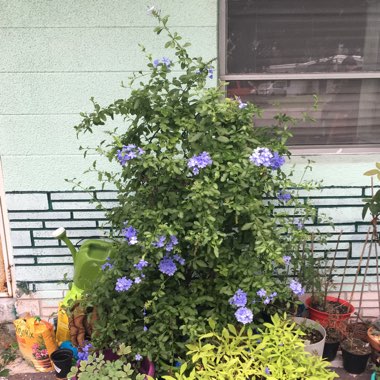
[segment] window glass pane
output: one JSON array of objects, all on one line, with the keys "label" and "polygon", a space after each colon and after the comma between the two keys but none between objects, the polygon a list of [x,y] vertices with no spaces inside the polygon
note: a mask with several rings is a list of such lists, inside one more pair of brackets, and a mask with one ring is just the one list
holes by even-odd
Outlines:
[{"label": "window glass pane", "polygon": [[227,73],[292,73],[325,72],[380,71],[380,1],[376,0],[227,0]]},{"label": "window glass pane", "polygon": [[[239,97],[244,101],[250,101],[264,109],[262,119],[256,118],[254,122],[255,126],[264,127],[273,125],[273,118],[279,111],[293,117],[303,119],[305,112],[316,121],[300,121],[293,128],[294,137],[289,141],[289,145],[328,145],[377,144],[380,140],[380,79],[350,79],[348,80],[295,80],[263,81],[231,81],[227,89],[227,95],[232,98]],[[318,98],[318,109],[313,108],[315,94]]]}]

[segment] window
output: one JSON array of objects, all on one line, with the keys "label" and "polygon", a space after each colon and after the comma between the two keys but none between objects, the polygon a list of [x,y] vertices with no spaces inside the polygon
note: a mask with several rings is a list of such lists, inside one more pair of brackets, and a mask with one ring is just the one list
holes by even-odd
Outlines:
[{"label": "window", "polygon": [[[276,113],[280,111],[301,119],[305,111],[316,121],[302,121],[295,126],[290,144],[299,146],[380,147],[380,0],[221,0],[220,67],[221,79],[228,82],[227,95],[256,103],[264,110],[262,119],[255,120],[255,126],[268,126]],[[318,108],[313,109],[314,95],[318,96]]]}]

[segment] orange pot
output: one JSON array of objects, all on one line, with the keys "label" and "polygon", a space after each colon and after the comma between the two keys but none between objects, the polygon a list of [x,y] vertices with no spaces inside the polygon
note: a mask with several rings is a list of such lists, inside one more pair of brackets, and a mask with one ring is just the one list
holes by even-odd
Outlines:
[{"label": "orange pot", "polygon": [[378,335],[373,334],[372,330],[373,332],[374,327],[370,327],[367,332],[368,340],[372,348],[377,351],[380,351],[380,334]]}]

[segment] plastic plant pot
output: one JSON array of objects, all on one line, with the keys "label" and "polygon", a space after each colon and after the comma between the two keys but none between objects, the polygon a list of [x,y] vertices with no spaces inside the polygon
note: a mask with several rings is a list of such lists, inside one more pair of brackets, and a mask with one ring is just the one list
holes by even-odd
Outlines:
[{"label": "plastic plant pot", "polygon": [[322,340],[313,344],[305,344],[305,351],[306,351],[313,355],[318,356],[322,356],[324,350],[326,335],[326,331],[323,326],[316,322],[312,320],[306,318],[298,317],[293,317],[293,319],[298,325],[305,323],[307,327],[308,326],[312,326],[313,328],[321,333],[323,338]]},{"label": "plastic plant pot", "polygon": [[334,360],[337,354],[337,352],[339,348],[340,342],[338,341],[339,342],[334,342],[328,343],[330,342],[325,342],[325,344],[322,357],[328,361],[330,362]]},{"label": "plastic plant pot", "polygon": [[370,357],[370,352],[361,354],[349,352],[345,347],[344,342],[343,342],[341,346],[343,361],[343,366],[346,371],[353,374],[359,374],[363,373],[366,369],[369,357]]},{"label": "plastic plant pot", "polygon": [[369,380],[377,380],[377,377],[375,371],[373,374],[372,372],[371,379]]},{"label": "plastic plant pot", "polygon": [[50,358],[53,363],[56,375],[56,378],[61,379],[66,379],[67,375],[70,371],[72,365],[73,357],[73,353],[71,350],[67,349],[59,349],[55,351],[50,355]]},{"label": "plastic plant pot", "polygon": [[348,320],[355,309],[349,302],[332,296],[327,296],[325,300],[332,302],[337,302],[342,305],[347,306],[348,312],[344,314],[333,314],[334,318],[334,322],[331,322],[331,314],[315,309],[311,306],[312,298],[310,297],[306,299],[305,303],[308,309],[309,313],[309,318],[320,323],[323,326],[337,327],[344,321]]}]

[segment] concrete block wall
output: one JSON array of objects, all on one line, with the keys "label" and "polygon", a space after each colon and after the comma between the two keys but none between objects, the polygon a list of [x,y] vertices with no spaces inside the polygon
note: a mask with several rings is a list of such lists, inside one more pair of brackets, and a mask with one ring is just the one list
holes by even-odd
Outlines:
[{"label": "concrete block wall", "polygon": [[[103,200],[106,210],[115,205],[116,193],[111,191],[94,191],[92,195],[82,192],[52,192],[10,192],[6,194],[11,231],[16,278],[17,282],[31,291],[29,295],[21,295],[16,304],[18,312],[30,310],[46,318],[57,310],[58,303],[63,297],[68,286],[62,282],[65,274],[70,279],[72,275],[72,261],[70,251],[61,243],[50,236],[57,227],[64,226],[74,245],[84,239],[107,236],[109,230],[105,224],[104,211],[97,210],[94,204],[90,202],[91,195]],[[346,272],[342,294],[345,299],[350,299],[362,249],[369,223],[361,220],[361,199],[370,190],[366,187],[326,187],[321,190],[315,190],[309,193],[303,192],[298,195],[304,202],[308,199],[317,207],[317,219],[306,224],[309,229],[317,228],[326,233],[330,233],[327,256],[332,258],[341,229],[342,235],[335,264],[337,268],[334,272],[337,288],[339,288],[342,272]],[[362,285],[364,292],[362,316],[373,317],[379,315],[378,290],[377,265],[375,252],[373,249],[367,266],[367,251],[358,272],[357,284],[352,298],[354,305],[358,306]],[[323,222],[322,214],[330,215],[335,223],[335,229]],[[324,255],[326,251],[316,244],[315,255]],[[367,275],[364,282],[366,269]]]}]

